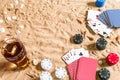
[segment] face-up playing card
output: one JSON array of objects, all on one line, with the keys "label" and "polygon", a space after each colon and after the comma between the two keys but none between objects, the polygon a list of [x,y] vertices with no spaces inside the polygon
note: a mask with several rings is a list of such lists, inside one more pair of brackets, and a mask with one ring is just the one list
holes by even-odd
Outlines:
[{"label": "face-up playing card", "polygon": [[74,80],[96,80],[95,77],[96,77],[96,73],[97,65],[98,61],[95,59],[83,57],[82,56],[79,60],[77,67],[77,68],[76,72],[77,70],[76,75],[76,79]]},{"label": "face-up playing card", "polygon": [[92,21],[90,20],[96,20],[101,12],[100,11],[88,10],[87,20],[90,21],[88,20]]},{"label": "face-up playing card", "polygon": [[61,58],[68,64],[69,64],[73,62],[81,57],[89,57],[89,55],[88,51],[87,51],[83,48],[79,48],[81,49],[73,49],[71,50]]},{"label": "face-up playing card", "polygon": [[[110,34],[112,30],[111,28],[110,28],[100,21],[101,20],[104,21],[102,22],[107,21],[105,19],[101,18],[100,19],[100,20],[99,19],[98,21],[99,15],[101,12],[92,10],[89,10],[88,13],[88,19],[87,17],[89,27],[97,34],[99,34],[105,37],[108,37]],[[97,17],[96,18],[96,16],[97,16]],[[104,15],[104,17],[105,17],[105,16]],[[92,18],[94,19],[91,19]],[[107,22],[105,22],[105,23],[106,23]]]},{"label": "face-up playing card", "polygon": [[90,26],[96,34],[99,34],[105,37],[111,36],[110,35],[110,34],[112,30],[112,29],[108,27],[100,21],[98,20],[94,20],[96,21],[91,21],[87,22],[91,25]]}]

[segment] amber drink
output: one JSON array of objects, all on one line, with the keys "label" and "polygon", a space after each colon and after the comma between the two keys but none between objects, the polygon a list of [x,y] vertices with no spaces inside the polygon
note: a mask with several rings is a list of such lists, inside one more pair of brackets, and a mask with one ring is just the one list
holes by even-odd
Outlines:
[{"label": "amber drink", "polygon": [[19,69],[24,69],[29,66],[29,59],[27,57],[25,48],[23,44],[20,40],[13,38],[9,39],[5,40],[5,41],[2,48],[2,53],[7,60],[11,62],[16,64]]}]

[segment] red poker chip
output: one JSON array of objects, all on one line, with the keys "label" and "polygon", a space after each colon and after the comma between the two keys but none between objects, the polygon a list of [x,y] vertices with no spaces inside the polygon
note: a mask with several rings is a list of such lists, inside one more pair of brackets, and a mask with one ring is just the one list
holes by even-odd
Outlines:
[{"label": "red poker chip", "polygon": [[112,65],[116,64],[119,60],[119,56],[118,55],[114,53],[110,53],[107,57],[106,60],[109,65]]}]

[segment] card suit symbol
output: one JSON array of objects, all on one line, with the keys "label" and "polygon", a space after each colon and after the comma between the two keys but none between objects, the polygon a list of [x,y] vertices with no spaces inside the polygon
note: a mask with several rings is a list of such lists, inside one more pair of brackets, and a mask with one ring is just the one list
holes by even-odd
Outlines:
[{"label": "card suit symbol", "polygon": [[96,24],[96,23],[94,23],[93,25],[95,28]]},{"label": "card suit symbol", "polygon": [[108,34],[106,32],[102,32],[104,33],[102,34],[107,36]]},{"label": "card suit symbol", "polygon": [[103,32],[103,34],[108,34],[105,32]]},{"label": "card suit symbol", "polygon": [[80,52],[79,56],[83,56],[83,54],[84,53]]},{"label": "card suit symbol", "polygon": [[96,15],[96,17],[97,19],[99,15]]},{"label": "card suit symbol", "polygon": [[69,60],[69,58],[66,59]]}]

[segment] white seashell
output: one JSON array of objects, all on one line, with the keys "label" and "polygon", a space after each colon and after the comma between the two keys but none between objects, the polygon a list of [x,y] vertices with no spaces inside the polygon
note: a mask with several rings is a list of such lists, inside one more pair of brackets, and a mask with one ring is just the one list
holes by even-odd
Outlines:
[{"label": "white seashell", "polygon": [[6,16],[7,13],[6,9],[5,11],[4,9],[3,14],[5,14]]},{"label": "white seashell", "polygon": [[21,10],[24,6],[24,4],[20,4],[20,5]]},{"label": "white seashell", "polygon": [[17,19],[17,16],[12,16],[12,19],[15,20]]},{"label": "white seashell", "polygon": [[14,8],[14,4],[10,4],[10,7],[13,8]]},{"label": "white seashell", "polygon": [[5,28],[0,28],[0,32],[4,33],[5,32]]},{"label": "white seashell", "polygon": [[18,4],[20,2],[17,0],[15,0],[15,3]]},{"label": "white seashell", "polygon": [[0,19],[0,23],[3,23],[3,19]]},{"label": "white seashell", "polygon": [[20,25],[18,26],[22,29],[24,29],[24,25]]},{"label": "white seashell", "polygon": [[8,16],[7,19],[8,21],[12,21],[11,17]]},{"label": "white seashell", "polygon": [[34,66],[38,65],[38,61],[35,57],[35,59],[33,59],[33,64]]}]

